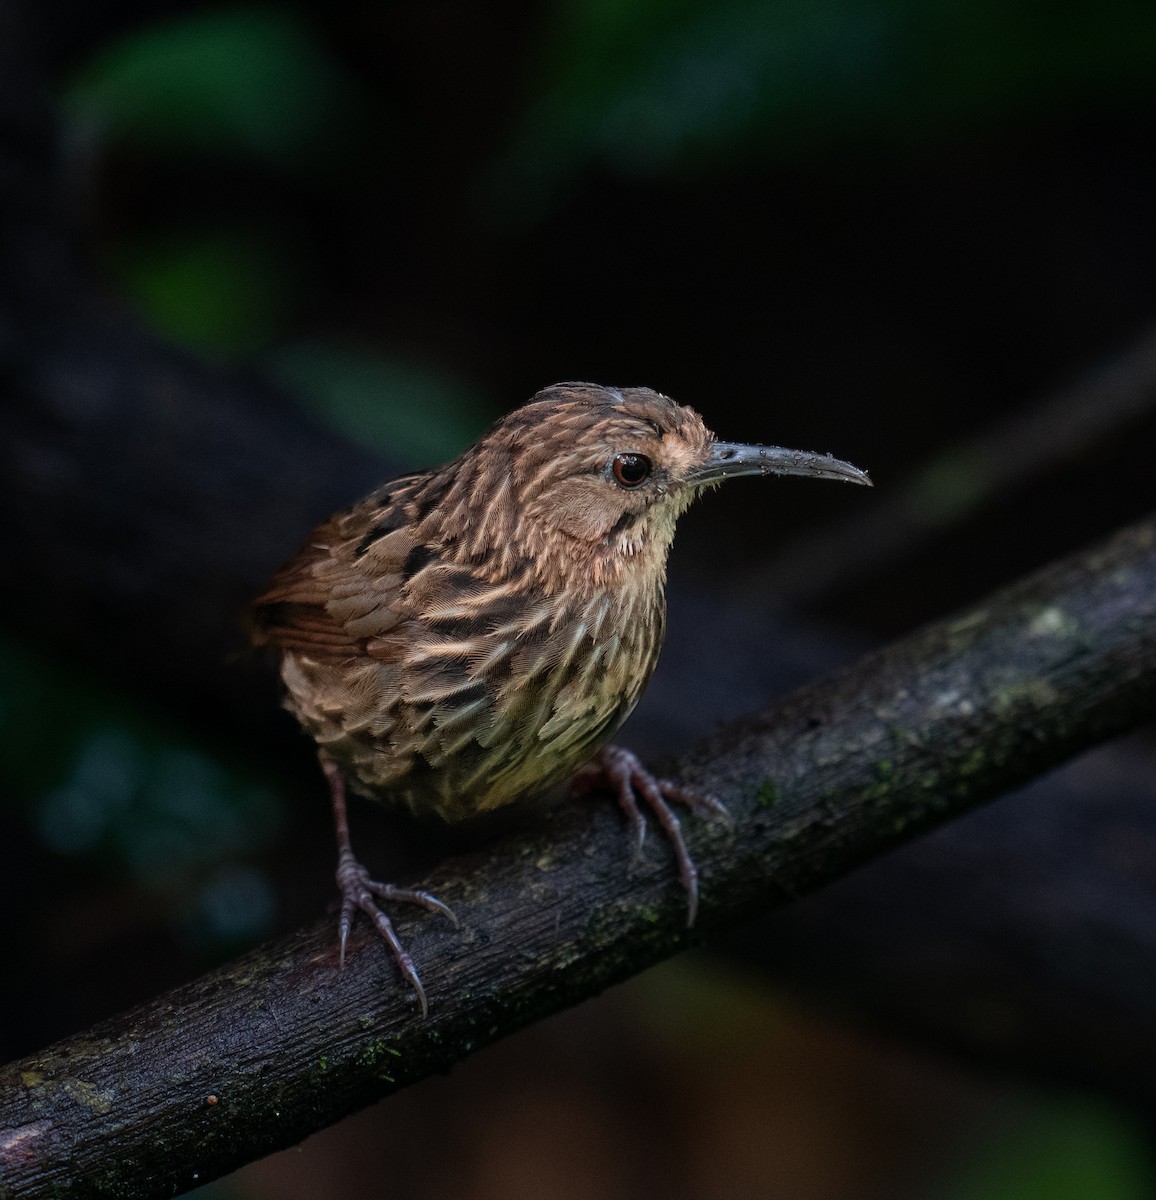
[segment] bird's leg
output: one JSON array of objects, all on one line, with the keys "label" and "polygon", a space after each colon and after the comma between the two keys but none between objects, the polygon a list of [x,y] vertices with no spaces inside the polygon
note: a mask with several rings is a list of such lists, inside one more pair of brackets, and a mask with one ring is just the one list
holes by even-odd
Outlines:
[{"label": "bird's leg", "polygon": [[607,745],[575,773],[572,786],[576,794],[584,794],[592,790],[607,789],[614,793],[630,824],[634,837],[636,857],[640,854],[648,825],[639,803],[639,797],[656,817],[672,845],[688,904],[687,927],[693,926],[697,915],[699,892],[697,869],[686,845],[678,818],[669,801],[684,804],[695,813],[731,821],[724,804],[711,795],[697,792],[665,779],[658,779],[646,769],[635,754],[619,746]]},{"label": "bird's leg", "polygon": [[401,972],[419,997],[423,1017],[428,1016],[428,1003],[425,991],[411,957],[398,937],[390,920],[378,907],[375,898],[412,903],[445,916],[457,927],[459,923],[451,909],[429,892],[405,888],[371,879],[366,869],[353,854],[349,832],[344,777],[335,764],[322,757],[321,764],[329,784],[339,853],[336,880],[342,896],[342,904],[339,922],[340,963],[344,965],[346,947],[355,912],[359,910],[367,915],[390,947]]}]

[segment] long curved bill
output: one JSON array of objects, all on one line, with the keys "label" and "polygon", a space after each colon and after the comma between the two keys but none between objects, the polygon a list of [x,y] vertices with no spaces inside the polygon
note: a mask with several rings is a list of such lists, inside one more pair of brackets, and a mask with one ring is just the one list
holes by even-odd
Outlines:
[{"label": "long curved bill", "polygon": [[796,475],[822,479],[829,479],[868,486],[874,486],[867,472],[830,455],[794,450],[782,447],[720,442],[715,441],[706,462],[693,473],[691,481],[701,484],[711,483],[742,475]]}]

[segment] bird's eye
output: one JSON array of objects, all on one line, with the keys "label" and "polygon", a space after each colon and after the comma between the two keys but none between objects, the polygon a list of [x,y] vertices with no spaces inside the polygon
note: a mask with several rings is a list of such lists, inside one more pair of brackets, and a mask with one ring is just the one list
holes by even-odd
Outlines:
[{"label": "bird's eye", "polygon": [[642,484],[650,476],[652,469],[652,464],[649,458],[643,455],[634,453],[617,454],[612,463],[612,472],[615,479],[622,487],[633,488]]}]

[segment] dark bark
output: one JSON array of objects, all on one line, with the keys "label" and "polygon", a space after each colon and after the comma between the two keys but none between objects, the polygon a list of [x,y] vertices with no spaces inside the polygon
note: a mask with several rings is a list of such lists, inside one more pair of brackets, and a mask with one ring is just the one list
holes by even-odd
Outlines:
[{"label": "dark bark", "polygon": [[709,786],[732,808],[735,829],[694,824],[692,843],[705,879],[701,926],[693,935],[682,927],[684,908],[665,854],[652,853],[632,875],[620,820],[608,805],[566,806],[536,830],[503,841],[481,854],[446,862],[422,882],[454,905],[464,925],[458,933],[431,919],[399,921],[430,987],[431,1016],[423,1022],[382,946],[361,928],[346,971],[337,971],[331,923],[319,923],[27,1061],[10,1065],[0,1076],[0,1151],[4,1196],[162,1196],[204,1181],[276,1149],[524,1025],[644,968],[697,938],[781,903],[1148,717],[1156,696],[1156,520],[1148,520],[1087,552],[1042,571],[962,616],[941,622],[721,732],[681,764],[678,776],[690,785]]}]

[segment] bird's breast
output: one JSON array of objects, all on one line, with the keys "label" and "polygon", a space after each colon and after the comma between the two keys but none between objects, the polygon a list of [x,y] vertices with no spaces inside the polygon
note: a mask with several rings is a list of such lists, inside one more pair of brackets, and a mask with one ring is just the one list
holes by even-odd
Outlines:
[{"label": "bird's breast", "polygon": [[336,666],[286,654],[283,672],[293,710],[322,748],[346,773],[355,790],[390,803],[399,803],[417,814],[457,823],[509,805],[530,803],[558,788],[614,734],[638,701],[657,659],[665,624],[662,588],[643,594],[597,592],[583,596],[552,595],[516,605],[508,590],[495,589],[488,605],[478,596],[467,620],[409,623],[403,651],[391,663],[365,658]]}]

